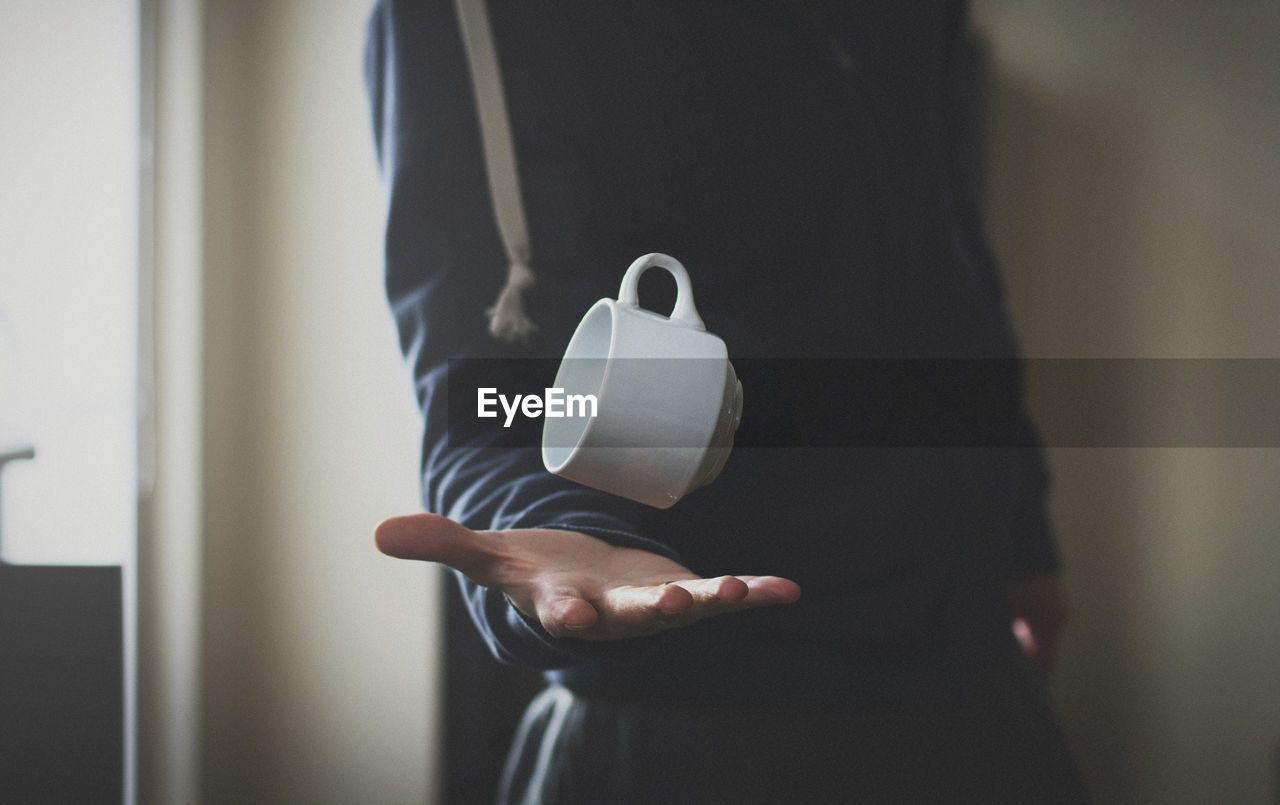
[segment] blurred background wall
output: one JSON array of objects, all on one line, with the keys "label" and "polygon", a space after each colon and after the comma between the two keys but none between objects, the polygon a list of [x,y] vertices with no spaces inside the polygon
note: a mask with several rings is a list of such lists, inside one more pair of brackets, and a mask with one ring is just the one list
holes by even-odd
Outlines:
[{"label": "blurred background wall", "polygon": [[[1162,0],[1051,2],[1043,0],[974,0],[975,22],[989,48],[988,205],[991,232],[1006,273],[1010,304],[1027,356],[1079,358],[1280,358],[1280,5],[1268,0],[1214,3]],[[1061,531],[1075,613],[1053,691],[1076,750],[1100,802],[1272,802],[1280,800],[1280,449],[1057,449],[1050,455],[1056,476],[1055,512]],[[1150,398],[1131,400],[1135,411],[1168,403],[1155,388]],[[1063,402],[1039,399],[1041,410]]]},{"label": "blurred background wall", "polygon": [[415,479],[419,438],[411,392],[381,291],[381,197],[363,96],[361,55],[366,0],[158,1],[156,204],[157,479],[140,542],[140,797],[143,802],[417,803],[431,800],[437,649],[431,618],[435,574],[429,568],[384,558],[373,547],[372,530],[387,515],[420,509]]},{"label": "blurred background wall", "polygon": [[[368,535],[381,516],[415,507],[416,421],[379,287],[379,194],[361,93],[359,59],[366,0],[160,0],[157,148],[157,491],[146,512],[140,548],[140,791],[145,801],[430,802],[434,776],[435,573],[376,555]],[[1280,357],[1280,186],[1275,155],[1280,152],[1280,6],[1272,2],[975,0],[976,21],[991,48],[988,201],[994,239],[1006,268],[1011,306],[1028,355],[1040,357]],[[1100,802],[1268,802],[1274,795],[1280,728],[1280,495],[1280,450],[1166,449],[1054,449],[1055,498],[1076,612],[1053,693]]]}]

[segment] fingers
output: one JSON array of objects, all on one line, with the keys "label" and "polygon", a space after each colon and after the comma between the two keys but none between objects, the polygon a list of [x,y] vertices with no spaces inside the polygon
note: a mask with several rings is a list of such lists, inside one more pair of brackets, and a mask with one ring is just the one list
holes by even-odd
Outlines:
[{"label": "fingers", "polygon": [[773,576],[724,576],[716,578],[687,580],[673,583],[666,589],[681,588],[690,594],[688,604],[666,610],[669,627],[684,625],[709,617],[759,607],[792,603],[800,597],[800,586],[793,581]]},{"label": "fingers", "polygon": [[749,592],[743,603],[747,607],[795,603],[801,596],[801,587],[795,582],[784,578],[773,576],[740,576],[748,588]]},{"label": "fingers", "polygon": [[492,532],[477,532],[443,516],[425,513],[390,518],[379,525],[375,531],[375,543],[381,552],[397,558],[441,563],[453,568],[482,584],[490,584],[495,551]]},{"label": "fingers", "polygon": [[671,586],[682,588],[690,593],[692,602],[704,606],[713,606],[737,603],[744,600],[749,594],[749,588],[746,582],[736,576],[723,576],[718,578],[700,579],[678,582]]},{"label": "fingers", "polygon": [[554,637],[576,637],[595,627],[599,620],[598,612],[590,603],[572,594],[565,594],[545,601],[538,608],[540,614],[539,618],[545,630]]},{"label": "fingers", "polygon": [[614,640],[647,636],[684,625],[692,621],[696,604],[695,597],[681,586],[672,584],[648,586],[618,586],[607,589],[594,602],[595,619],[575,629],[558,630],[556,622],[548,623],[544,620],[544,627],[554,636],[593,640]]},{"label": "fingers", "polygon": [[576,586],[549,586],[544,584],[535,589],[532,608],[543,628],[553,637],[592,640],[611,640],[648,635],[662,630],[664,623],[689,607],[693,600],[688,592],[674,586],[617,586],[602,590],[593,595]]},{"label": "fingers", "polygon": [[[799,596],[799,587],[794,582],[776,577],[724,576],[716,578],[680,580],[661,585],[635,586],[620,586],[607,589],[593,605],[579,598],[572,610],[567,602],[575,593],[566,592],[565,601],[543,604],[539,609],[544,628],[555,637],[571,637],[588,640],[609,640],[645,636],[685,626],[706,618],[750,608],[794,602]],[[572,627],[565,613],[576,612],[581,618]],[[594,617],[587,616],[577,605],[590,609]]]}]

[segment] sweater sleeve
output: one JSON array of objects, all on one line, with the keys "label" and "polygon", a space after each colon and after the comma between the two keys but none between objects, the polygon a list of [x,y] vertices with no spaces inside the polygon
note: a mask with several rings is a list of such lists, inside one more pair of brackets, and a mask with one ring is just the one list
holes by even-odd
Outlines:
[{"label": "sweater sleeve", "polygon": [[[374,6],[366,37],[365,79],[379,164],[388,195],[385,238],[385,287],[423,418],[422,476],[425,508],[477,529],[554,528],[577,530],[621,546],[643,548],[676,558],[672,550],[640,534],[638,505],[558,478],[544,470],[536,447],[499,447],[484,432],[449,433],[448,389],[460,359],[502,359],[504,366],[522,367],[522,357],[534,354],[539,345],[501,345],[488,335],[484,313],[501,288],[507,263],[491,209],[469,76],[452,5],[448,0],[406,4],[388,0]],[[458,575],[470,613],[494,655],[505,662],[550,669],[627,652],[634,646],[555,639],[522,617],[499,591],[481,587]],[[528,366],[546,366],[546,361],[529,361]]]}]

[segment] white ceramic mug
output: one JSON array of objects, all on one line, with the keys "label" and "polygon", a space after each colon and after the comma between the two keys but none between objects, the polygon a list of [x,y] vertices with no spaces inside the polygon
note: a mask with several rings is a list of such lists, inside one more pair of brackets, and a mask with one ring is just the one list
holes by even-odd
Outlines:
[{"label": "white ceramic mug", "polygon": [[[741,414],[742,390],[723,341],[706,329],[695,308],[689,275],[681,264],[670,256],[654,253],[635,260],[624,274],[617,300],[602,298],[589,309],[569,342],[554,383],[570,399],[594,396],[597,415],[548,418],[544,420],[542,458],[548,471],[582,484],[659,508],[668,508],[687,494],[717,478],[731,450]],[[671,273],[677,283],[677,299],[669,317],[638,307],[637,287],[641,274],[655,265]]]}]

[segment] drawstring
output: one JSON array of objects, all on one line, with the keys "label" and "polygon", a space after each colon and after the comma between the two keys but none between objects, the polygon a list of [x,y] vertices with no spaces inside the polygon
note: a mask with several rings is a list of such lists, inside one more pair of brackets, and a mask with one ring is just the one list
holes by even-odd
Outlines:
[{"label": "drawstring", "polygon": [[489,332],[496,339],[508,342],[524,342],[538,328],[526,314],[523,293],[535,283],[535,276],[531,268],[524,262],[512,261],[509,266],[505,283],[495,304],[486,311],[489,318]]},{"label": "drawstring", "polygon": [[499,66],[485,0],[454,0],[472,79],[483,149],[483,153],[494,214],[509,264],[505,283],[494,305],[486,311],[489,321],[489,331],[494,338],[508,342],[524,342],[537,328],[525,311],[524,292],[536,282],[529,260],[529,236],[522,203],[513,143],[504,97]]}]

